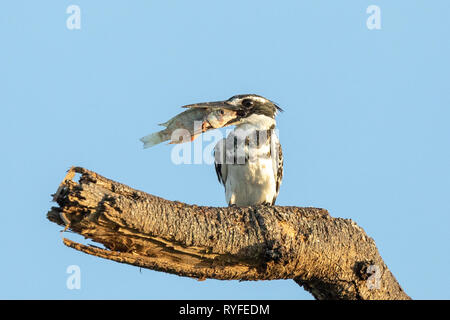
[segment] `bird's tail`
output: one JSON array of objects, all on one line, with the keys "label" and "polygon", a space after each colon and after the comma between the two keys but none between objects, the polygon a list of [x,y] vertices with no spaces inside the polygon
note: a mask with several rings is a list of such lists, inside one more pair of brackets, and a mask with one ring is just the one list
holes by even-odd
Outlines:
[{"label": "bird's tail", "polygon": [[148,148],[158,144],[162,142],[166,141],[169,139],[165,133],[163,129],[162,131],[156,132],[146,136],[140,139],[140,141],[144,143],[144,148]]}]

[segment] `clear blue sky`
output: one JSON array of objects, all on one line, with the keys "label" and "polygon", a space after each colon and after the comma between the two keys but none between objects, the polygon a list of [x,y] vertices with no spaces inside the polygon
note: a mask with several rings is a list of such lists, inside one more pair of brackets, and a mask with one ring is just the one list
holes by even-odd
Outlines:
[{"label": "clear blue sky", "polygon": [[[235,94],[256,93],[278,102],[286,111],[277,118],[285,159],[285,176],[278,201],[279,205],[315,206],[328,209],[332,216],[354,219],[375,241],[383,258],[407,293],[417,299],[449,299],[450,153],[450,40],[450,1],[260,1],[74,1],[3,1],[0,7],[0,135],[2,150],[0,191],[2,206],[0,241],[0,298],[107,298],[311,299],[310,295],[291,281],[249,282],[207,280],[202,282],[107,261],[80,253],[62,245],[60,227],[46,220],[52,194],[71,165],[82,166],[134,187],[165,198],[203,205],[225,206],[224,196],[211,165],[174,165],[170,159],[171,147],[163,145],[143,151],[139,138],[158,129],[157,125],[178,113],[181,105],[203,101],[225,99]],[[81,7],[81,30],[68,30],[66,9],[71,3]],[[373,3],[381,8],[381,30],[368,30],[366,8]],[[81,270],[81,290],[68,290],[66,268],[77,264]]]}]

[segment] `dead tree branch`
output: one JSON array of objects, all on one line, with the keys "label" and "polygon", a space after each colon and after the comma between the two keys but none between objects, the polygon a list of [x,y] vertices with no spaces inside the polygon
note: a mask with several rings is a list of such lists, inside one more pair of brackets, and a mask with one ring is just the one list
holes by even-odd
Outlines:
[{"label": "dead tree branch", "polygon": [[[67,239],[63,240],[67,246],[92,255],[145,268],[201,279],[249,280],[293,279],[318,299],[409,299],[381,258],[374,242],[362,229],[349,219],[332,218],[325,209],[275,206],[238,207],[224,208],[197,206],[167,200],[136,190],[80,167],[70,169],[54,196],[54,201],[59,205],[51,209],[47,215],[48,219],[103,245],[104,248],[77,243]],[[80,174],[79,181],[73,181],[76,173]]]}]

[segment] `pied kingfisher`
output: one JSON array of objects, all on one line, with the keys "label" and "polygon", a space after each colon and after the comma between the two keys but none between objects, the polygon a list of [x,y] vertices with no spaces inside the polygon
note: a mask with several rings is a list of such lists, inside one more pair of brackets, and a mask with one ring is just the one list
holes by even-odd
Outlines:
[{"label": "pied kingfisher", "polygon": [[225,138],[219,141],[214,148],[216,173],[219,181],[225,187],[225,196],[228,206],[274,205],[279,192],[283,174],[283,158],[281,146],[275,131],[276,124],[275,117],[278,111],[284,111],[273,102],[261,96],[253,94],[236,95],[227,100],[223,101],[201,103],[185,106],[192,108],[211,108],[223,110],[222,114],[229,110],[235,111],[235,117],[222,126],[235,125],[235,129]]}]

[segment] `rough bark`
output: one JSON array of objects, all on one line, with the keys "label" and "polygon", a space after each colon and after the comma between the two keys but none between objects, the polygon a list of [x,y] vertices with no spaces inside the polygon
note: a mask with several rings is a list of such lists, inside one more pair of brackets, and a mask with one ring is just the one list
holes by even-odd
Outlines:
[{"label": "rough bark", "polygon": [[[105,248],[77,243],[64,238],[65,245],[80,251],[96,256],[141,267],[199,279],[251,280],[293,279],[318,299],[410,299],[402,289],[379,255],[374,241],[351,219],[332,218],[325,209],[274,206],[236,207],[219,208],[191,205],[167,200],[136,190],[80,167],[72,167],[53,197],[58,206],[51,209],[47,215],[48,219],[103,245]],[[78,181],[73,181],[76,173],[80,174]]]}]

